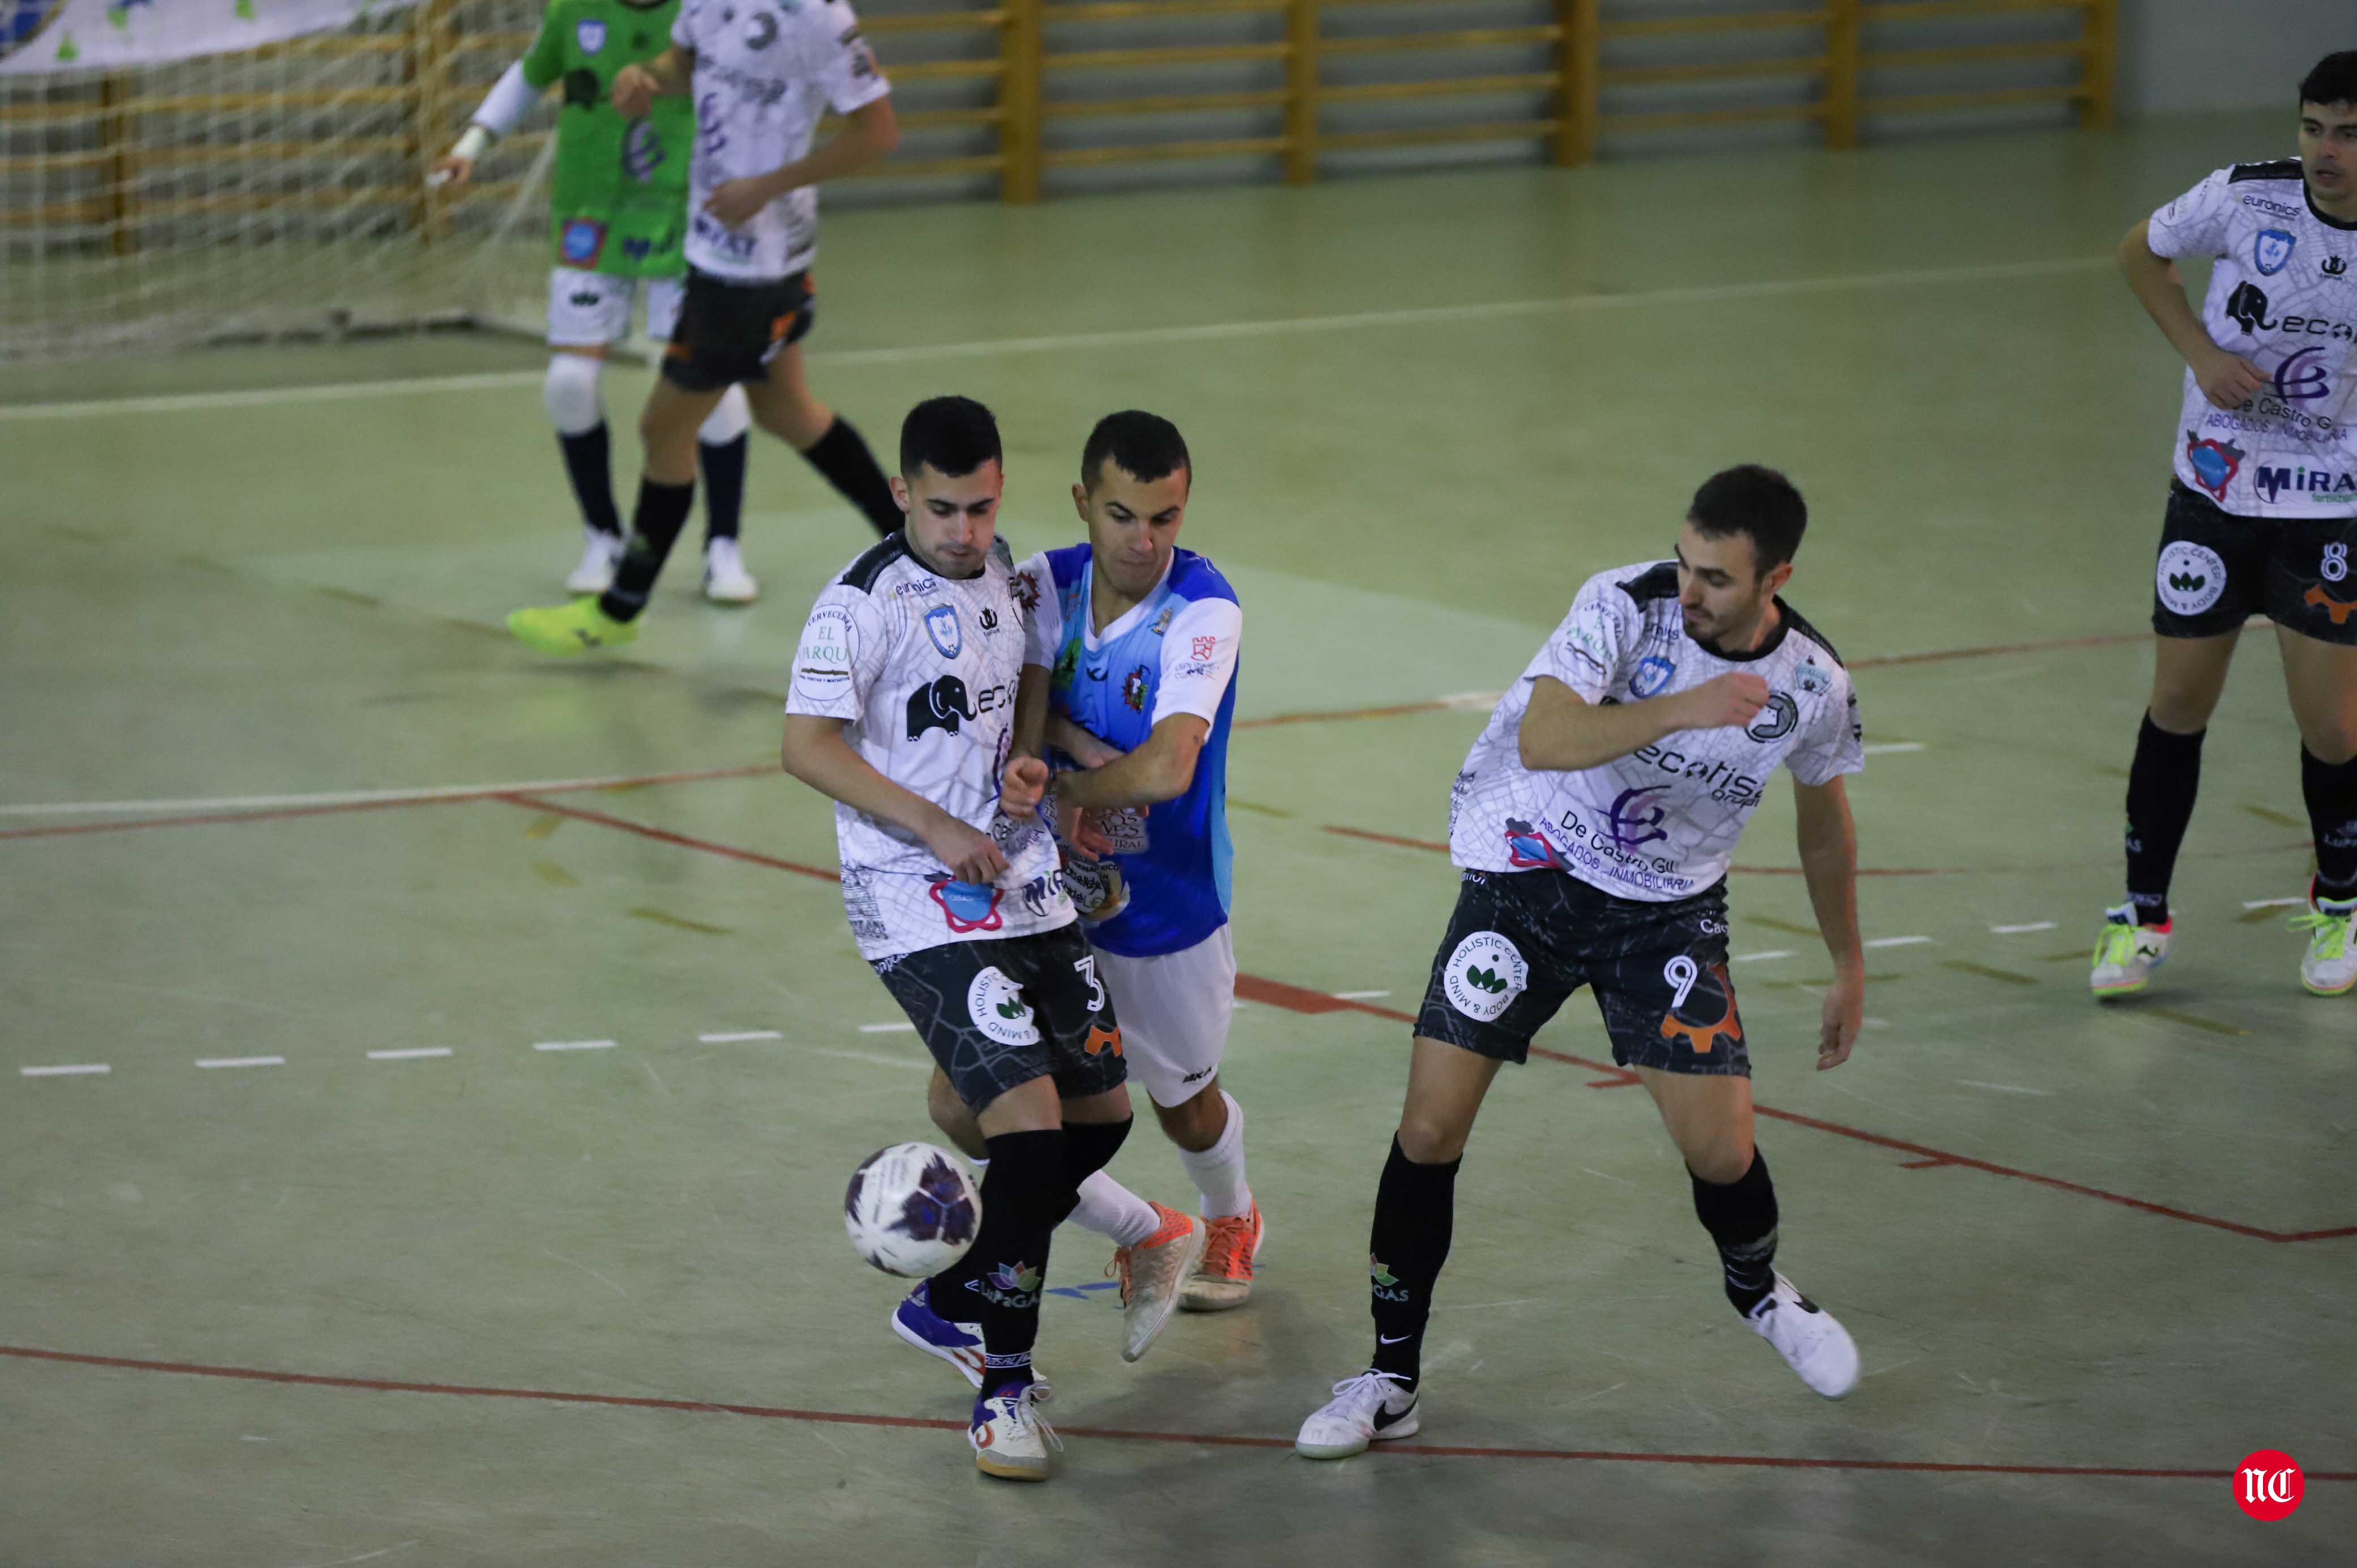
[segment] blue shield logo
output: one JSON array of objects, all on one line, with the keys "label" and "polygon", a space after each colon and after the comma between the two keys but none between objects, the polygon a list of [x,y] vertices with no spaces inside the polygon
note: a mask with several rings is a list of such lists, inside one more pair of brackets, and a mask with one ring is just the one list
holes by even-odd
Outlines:
[{"label": "blue shield logo", "polygon": [[605,22],[595,18],[587,18],[576,22],[576,42],[584,54],[593,56],[600,52],[607,40],[608,31]]},{"label": "blue shield logo", "polygon": [[962,650],[962,626],[954,606],[942,605],[927,611],[923,618],[924,628],[934,647],[944,659],[954,660]]},{"label": "blue shield logo", "polygon": [[2269,229],[2259,232],[2254,242],[2254,259],[2259,272],[2264,275],[2272,275],[2281,271],[2287,263],[2296,245],[2296,237],[2282,230]]},{"label": "blue shield logo", "polygon": [[1640,700],[1651,697],[1664,688],[1675,675],[1675,664],[1668,659],[1656,655],[1650,655],[1641,660],[1630,680],[1631,694]]}]

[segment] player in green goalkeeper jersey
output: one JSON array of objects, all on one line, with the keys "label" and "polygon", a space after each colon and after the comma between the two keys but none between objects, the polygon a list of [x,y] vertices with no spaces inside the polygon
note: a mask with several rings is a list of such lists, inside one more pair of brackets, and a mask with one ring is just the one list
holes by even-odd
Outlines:
[{"label": "player in green goalkeeper jersey", "polygon": [[[490,138],[514,128],[547,88],[562,83],[552,195],[548,342],[553,351],[543,393],[585,523],[585,552],[565,587],[592,596],[609,589],[627,542],[611,489],[608,435],[601,390],[602,365],[612,346],[627,335],[633,302],[644,284],[648,338],[671,340],[683,302],[691,155],[696,132],[694,105],[685,97],[657,97],[642,114],[626,115],[612,105],[612,81],[624,67],[654,59],[669,48],[681,0],[552,0],[532,48],[500,77],[453,151],[435,165],[436,178],[464,185]],[[747,603],[759,594],[737,549],[750,413],[743,388],[731,387],[698,430],[698,463],[707,488],[704,592],[717,603]],[[813,399],[810,421],[820,439],[799,447],[847,498],[874,518],[874,497],[843,451],[865,443]]]}]

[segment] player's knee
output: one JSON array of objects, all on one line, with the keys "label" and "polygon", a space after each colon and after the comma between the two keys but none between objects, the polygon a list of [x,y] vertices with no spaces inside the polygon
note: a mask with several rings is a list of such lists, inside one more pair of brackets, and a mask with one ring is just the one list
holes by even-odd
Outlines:
[{"label": "player's knee", "polygon": [[1212,1148],[1225,1129],[1226,1107],[1214,1079],[1180,1105],[1167,1107],[1156,1102],[1156,1114],[1167,1136],[1178,1147],[1200,1154]]},{"label": "player's knee", "polygon": [[1740,1180],[1750,1168],[1754,1156],[1754,1143],[1747,1133],[1737,1133],[1708,1140],[1681,1151],[1693,1176],[1711,1185],[1725,1186]]},{"label": "player's knee", "polygon": [[2157,676],[2148,708],[2153,723],[2162,730],[2174,735],[2194,735],[2206,729],[2219,696],[2219,687],[2206,680],[2175,680]]},{"label": "player's knee", "polygon": [[601,389],[602,360],[587,355],[561,352],[552,355],[544,384],[544,404],[554,426],[561,435],[584,435],[605,423]]},{"label": "player's knee", "polygon": [[986,1157],[986,1147],[973,1112],[957,1095],[945,1075],[937,1071],[933,1076],[928,1093],[928,1112],[935,1127],[969,1158],[979,1159]]},{"label": "player's knee", "polygon": [[1404,1112],[1396,1136],[1401,1150],[1410,1161],[1419,1165],[1439,1165],[1452,1163],[1461,1157],[1470,1131],[1470,1122],[1433,1110],[1410,1104]]}]

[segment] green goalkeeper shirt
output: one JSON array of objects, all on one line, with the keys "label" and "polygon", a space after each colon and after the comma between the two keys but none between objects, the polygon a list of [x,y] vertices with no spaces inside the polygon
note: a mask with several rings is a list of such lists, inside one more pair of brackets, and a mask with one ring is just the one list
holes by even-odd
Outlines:
[{"label": "green goalkeeper shirt", "polygon": [[635,6],[619,0],[552,0],[534,42],[522,62],[524,80],[536,90],[563,81],[553,180],[551,238],[557,265],[624,276],[672,277],[686,270],[682,250],[694,121],[694,103],[681,96],[658,96],[648,116],[628,120],[611,106],[612,81],[624,65],[650,61],[668,48],[680,0]]}]

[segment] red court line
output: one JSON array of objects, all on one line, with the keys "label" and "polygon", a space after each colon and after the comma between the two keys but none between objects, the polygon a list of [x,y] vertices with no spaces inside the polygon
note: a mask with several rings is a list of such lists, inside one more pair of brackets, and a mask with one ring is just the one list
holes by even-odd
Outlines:
[{"label": "red court line", "polygon": [[681,847],[694,849],[834,884],[841,880],[836,872],[663,830],[602,812],[565,805],[529,795],[501,792],[496,798],[516,805],[584,821]]},{"label": "red court line", "polygon": [[[373,1392],[425,1394],[608,1406],[823,1423],[945,1431],[963,1430],[963,1421],[770,1406],[718,1401],[698,1401],[375,1379],[74,1353],[27,1347],[0,1346],[0,1355],[20,1359],[146,1372]],[[2118,1466],[2004,1465],[1774,1455],[1711,1455],[1460,1445],[1394,1445],[1372,1452],[1393,1456],[1572,1461],[1770,1468],[2087,1477],[2153,1478],[2213,1481],[2230,1478],[2231,1470]],[[1163,1432],[1087,1426],[1065,1426],[1065,1434],[1107,1440],[1290,1451],[1289,1438],[1240,1434]],[[2357,1473],[2305,1469],[2306,1480],[2331,1482],[2357,1481]]]}]

